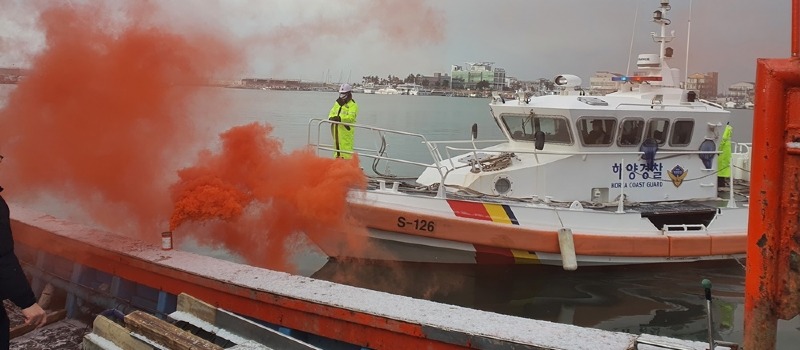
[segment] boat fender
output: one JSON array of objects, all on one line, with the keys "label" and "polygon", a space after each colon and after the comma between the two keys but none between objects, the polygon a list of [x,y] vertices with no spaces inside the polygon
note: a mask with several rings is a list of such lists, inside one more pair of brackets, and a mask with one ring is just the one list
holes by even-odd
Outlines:
[{"label": "boat fender", "polygon": [[572,271],[576,270],[578,266],[577,263],[576,254],[574,245],[573,236],[571,229],[567,228],[560,228],[558,232],[558,239],[560,251],[561,252],[562,264],[564,270]]}]

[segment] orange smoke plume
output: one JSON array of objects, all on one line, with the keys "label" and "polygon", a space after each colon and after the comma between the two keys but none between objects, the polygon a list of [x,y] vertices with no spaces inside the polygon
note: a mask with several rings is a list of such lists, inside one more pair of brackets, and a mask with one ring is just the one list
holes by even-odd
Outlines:
[{"label": "orange smoke plume", "polygon": [[[338,229],[353,229],[347,221],[347,192],[354,188],[365,188],[366,180],[356,159],[350,161],[316,157],[310,148],[283,155],[279,140],[269,137],[272,126],[254,123],[233,128],[221,134],[222,148],[218,155],[208,151],[202,151],[198,165],[179,171],[180,180],[170,188],[175,206],[169,224],[173,231],[189,221],[203,221],[217,224],[205,238],[203,243],[222,244],[254,264],[285,270],[289,268],[285,247],[287,240],[297,233],[304,233],[310,236],[323,235]],[[199,231],[193,231],[194,235],[204,235]]]},{"label": "orange smoke plume", "polygon": [[61,200],[60,207],[78,208],[95,223],[116,231],[130,233],[162,231],[169,211],[169,198],[165,191],[177,167],[179,150],[189,149],[200,141],[192,130],[189,109],[200,103],[195,98],[198,88],[189,85],[205,82],[209,75],[235,66],[239,62],[232,49],[221,38],[198,31],[191,35],[179,34],[167,27],[143,22],[155,9],[145,3],[124,9],[124,16],[112,9],[93,3],[57,2],[42,10],[39,22],[46,34],[46,48],[33,60],[29,73],[10,94],[7,105],[0,111],[0,149],[6,158],[3,177],[10,195],[34,200],[41,196]]},{"label": "orange smoke plume", "polygon": [[[206,229],[181,228],[206,243],[222,245],[263,266],[287,266],[285,244],[298,231],[314,237],[352,229],[345,211],[348,190],[366,186],[357,160],[345,161],[316,157],[310,149],[283,155],[280,141],[270,137],[272,127],[255,124],[237,127],[222,134],[223,150],[217,154],[201,151],[197,165],[178,171],[206,142],[196,128],[196,110],[207,116],[225,116],[224,90],[201,87],[212,77],[231,77],[233,71],[241,72],[244,61],[239,55],[247,50],[232,46],[230,38],[219,37],[226,31],[198,26],[182,30],[177,29],[153,2],[87,2],[30,2],[40,7],[38,24],[45,33],[45,48],[32,59],[28,75],[10,92],[5,106],[0,109],[0,154],[5,155],[2,178],[9,199],[45,205],[47,211],[60,211],[117,233],[156,242],[167,225],[174,230],[189,222],[203,222]],[[403,43],[410,36],[437,37],[416,32],[399,35]],[[363,243],[350,240],[351,247]]]}]

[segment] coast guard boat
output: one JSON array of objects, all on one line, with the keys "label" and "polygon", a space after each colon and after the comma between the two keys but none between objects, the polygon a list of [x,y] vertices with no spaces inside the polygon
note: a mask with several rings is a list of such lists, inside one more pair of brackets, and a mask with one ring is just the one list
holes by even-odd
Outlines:
[{"label": "coast guard boat", "polygon": [[[673,37],[666,34],[668,1],[662,1],[652,20],[660,26],[660,34],[652,34],[660,53],[638,55],[636,75],[615,77],[620,90],[603,96],[589,96],[580,88],[581,78],[564,74],[554,79],[561,92],[554,95],[532,96],[520,91],[515,100],[506,100],[496,93],[489,104],[491,116],[507,139],[490,147],[476,148],[477,126],[473,126],[473,138],[460,144],[428,141],[424,135],[355,124],[360,138],[368,133],[395,134],[417,139],[430,149],[430,164],[387,157],[382,150],[356,149],[360,157],[425,167],[413,183],[388,176],[371,177],[368,190],[353,190],[349,198],[350,213],[368,228],[312,239],[329,257],[449,263],[536,263],[562,265],[568,270],[590,265],[637,264],[743,258],[746,254],[749,144],[733,145],[725,137],[730,115],[722,106],[696,98],[695,92],[680,88],[678,70],[669,66],[672,49],[665,46]],[[329,154],[333,146],[322,142],[330,127],[327,120],[313,119],[309,125],[309,140],[322,156]],[[363,238],[372,243],[369,249],[355,249],[342,242]],[[720,185],[717,172],[732,169],[733,179]],[[720,154],[733,151],[733,161],[720,162]]]}]

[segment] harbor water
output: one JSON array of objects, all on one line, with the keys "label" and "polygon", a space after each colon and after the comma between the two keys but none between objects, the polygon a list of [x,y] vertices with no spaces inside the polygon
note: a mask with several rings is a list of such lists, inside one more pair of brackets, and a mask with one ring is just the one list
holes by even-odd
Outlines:
[{"label": "harbor water", "polygon": [[[492,266],[388,263],[329,260],[311,244],[294,255],[298,270],[288,272],[375,290],[510,315],[614,331],[651,334],[700,341],[707,340],[706,307],[701,281],[707,278],[713,282],[715,338],[741,344],[743,336],[745,261],[732,261],[609,267],[579,267],[577,271],[565,271],[559,267],[533,265]],[[310,118],[326,118],[338,93],[320,92],[201,88],[200,98],[223,95],[226,108],[222,115],[199,108],[192,113],[196,128],[210,135],[217,135],[235,126],[257,122],[270,124],[274,129],[271,135],[281,140],[285,154],[307,146]],[[472,123],[478,124],[478,140],[498,140],[501,135],[489,113],[488,99],[428,96],[375,95],[355,94],[359,106],[358,123],[422,134],[429,140],[469,140]],[[752,139],[753,110],[732,110],[733,141],[749,143]],[[423,162],[431,160],[427,150],[422,144],[405,144],[389,139],[387,155]],[[795,349],[800,340],[800,316],[791,320],[778,322],[778,344],[780,349]],[[400,176],[413,176],[418,169],[380,164],[376,169]],[[377,149],[382,141],[356,135],[356,147]],[[13,87],[0,85],[0,106]],[[362,159],[362,168],[372,171],[372,160]],[[578,182],[582,174],[570,174]],[[216,138],[210,137],[211,149]],[[192,249],[185,245],[175,249]]]}]

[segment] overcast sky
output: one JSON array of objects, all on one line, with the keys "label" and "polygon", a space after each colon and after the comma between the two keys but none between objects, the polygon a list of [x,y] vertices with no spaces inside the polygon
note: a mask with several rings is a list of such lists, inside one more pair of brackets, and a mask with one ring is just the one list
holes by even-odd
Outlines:
[{"label": "overcast sky", "polygon": [[[312,0],[290,1],[283,0],[173,1],[156,1],[160,10],[150,21],[187,31],[202,27],[215,30],[232,42],[237,42],[247,59],[237,75],[313,80],[329,79],[358,82],[366,75],[406,77],[410,72],[431,75],[436,72],[448,73],[451,64],[486,61],[505,69],[508,75],[524,80],[551,78],[563,73],[576,74],[586,82],[595,71],[610,71],[624,73],[628,70],[629,50],[633,34],[633,60],[640,53],[657,53],[657,47],[650,38],[650,32],[659,30],[650,19],[660,0],[510,0],[488,1],[466,0]],[[721,88],[740,81],[755,81],[756,58],[784,58],[790,56],[791,0],[693,0],[688,71],[692,73],[719,71]],[[0,66],[24,66],[44,45],[44,37],[37,27],[36,7],[51,6],[55,1],[0,0]],[[673,21],[667,29],[675,31],[673,67],[685,70],[690,0],[671,0],[672,10],[665,16]]]}]

